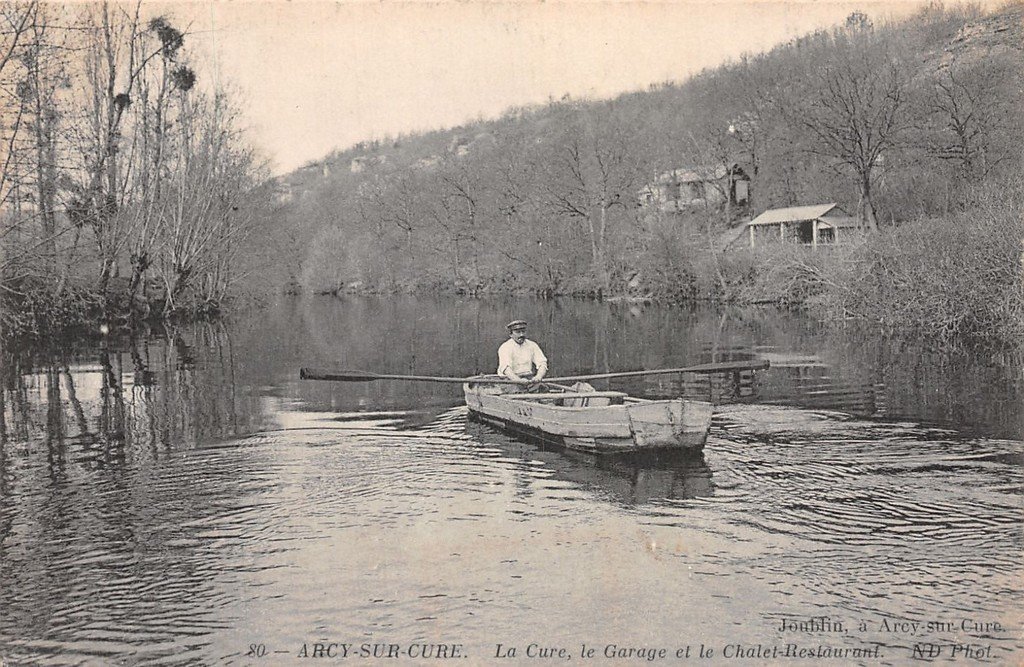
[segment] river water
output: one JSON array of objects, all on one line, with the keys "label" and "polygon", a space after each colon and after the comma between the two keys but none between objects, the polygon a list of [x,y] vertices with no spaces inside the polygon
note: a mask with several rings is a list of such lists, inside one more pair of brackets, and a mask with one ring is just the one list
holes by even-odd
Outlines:
[{"label": "river water", "polygon": [[[227,323],[187,325],[134,337],[98,336],[2,350],[0,445],[0,660],[1,664],[300,664],[318,654],[333,662],[404,664],[552,664],[915,664],[927,660],[1019,665],[1022,658],[1024,425],[1022,368],[1013,355],[942,354],[922,344],[826,331],[800,315],[776,312],[663,309],[576,301],[349,299],[293,299]],[[717,403],[713,425],[702,456],[602,459],[545,449],[467,420],[458,385],[401,382],[327,383],[299,380],[299,366],[359,368],[377,372],[459,376],[492,371],[505,320],[523,316],[552,361],[552,375],[680,366],[709,361],[768,359],[770,370],[726,376],[658,376],[597,385],[651,397],[683,394]]]}]

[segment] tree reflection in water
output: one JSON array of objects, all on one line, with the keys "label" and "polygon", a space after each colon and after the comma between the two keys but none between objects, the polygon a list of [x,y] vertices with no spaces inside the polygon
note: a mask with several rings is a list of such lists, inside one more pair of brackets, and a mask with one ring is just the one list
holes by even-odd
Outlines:
[{"label": "tree reflection in water", "polygon": [[112,463],[130,451],[135,455],[157,456],[162,449],[192,447],[199,443],[257,431],[262,424],[259,397],[247,394],[240,399],[234,381],[232,341],[224,325],[216,323],[199,323],[146,335],[110,338],[32,349],[3,348],[0,402],[0,441],[43,442],[56,462],[71,450],[97,462]]},{"label": "tree reflection in water", "polygon": [[359,383],[300,383],[296,374],[300,365],[366,369],[374,372],[461,376],[494,370],[495,351],[504,337],[504,323],[514,314],[531,321],[531,337],[541,342],[552,363],[551,375],[590,373],[683,366],[711,361],[769,359],[773,367],[760,373],[652,376],[595,382],[595,386],[650,398],[681,396],[722,404],[754,402],[839,411],[874,419],[936,422],[1000,437],[1018,437],[1024,430],[1019,354],[937,353],[921,343],[856,332],[835,333],[799,314],[751,309],[702,310],[645,308],[575,301],[347,297],[343,299],[296,299],[230,323],[199,323],[141,332],[131,337],[73,338],[40,346],[0,347],[0,442],[39,443],[56,465],[70,454],[78,460],[110,465],[125,456],[157,458],[162,451],[288,425],[281,415],[331,413],[337,415],[385,412],[417,425],[462,402],[458,384],[381,382]]}]

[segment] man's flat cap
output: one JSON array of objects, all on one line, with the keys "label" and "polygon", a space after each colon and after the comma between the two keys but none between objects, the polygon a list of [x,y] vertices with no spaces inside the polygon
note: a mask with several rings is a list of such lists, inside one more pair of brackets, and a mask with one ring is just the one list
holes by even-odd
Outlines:
[{"label": "man's flat cap", "polygon": [[506,325],[506,329],[511,330],[517,328],[526,328],[527,324],[525,320],[518,319],[510,322]]}]

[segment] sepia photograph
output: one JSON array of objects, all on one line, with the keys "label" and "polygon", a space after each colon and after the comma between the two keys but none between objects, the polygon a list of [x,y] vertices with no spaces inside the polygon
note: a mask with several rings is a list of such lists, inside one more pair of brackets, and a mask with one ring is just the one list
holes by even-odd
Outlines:
[{"label": "sepia photograph", "polygon": [[142,665],[814,665],[1024,665],[1024,4],[1019,0],[0,0],[0,667]]}]

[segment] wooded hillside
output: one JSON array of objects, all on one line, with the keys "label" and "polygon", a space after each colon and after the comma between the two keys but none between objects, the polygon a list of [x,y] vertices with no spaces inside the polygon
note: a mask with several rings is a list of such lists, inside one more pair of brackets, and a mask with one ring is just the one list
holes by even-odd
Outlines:
[{"label": "wooded hillside", "polygon": [[[350,288],[386,291],[436,290],[649,295],[668,299],[697,298],[751,299],[744,277],[762,272],[753,258],[741,260],[724,248],[730,230],[768,208],[836,202],[870,230],[970,211],[988,185],[1020,181],[1024,66],[1022,6],[1018,3],[988,15],[970,7],[933,5],[897,25],[875,25],[863,14],[853,13],[842,26],[807,36],[691,78],[605,101],[561,99],[539,108],[512,109],[500,118],[442,131],[363,144],[330,155],[277,181],[280,223],[272,239],[288,281],[305,290],[324,293]],[[740,206],[705,205],[670,214],[639,205],[639,191],[666,171],[736,164],[750,177],[750,199]]]}]

